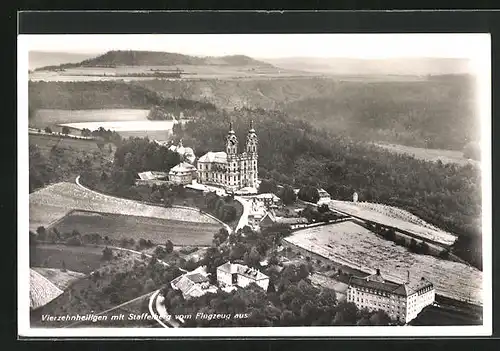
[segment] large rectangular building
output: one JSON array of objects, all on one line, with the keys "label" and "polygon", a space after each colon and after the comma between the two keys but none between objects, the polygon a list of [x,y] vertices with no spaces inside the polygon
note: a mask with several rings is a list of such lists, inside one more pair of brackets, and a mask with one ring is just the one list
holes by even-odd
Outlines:
[{"label": "large rectangular building", "polygon": [[407,324],[421,312],[423,308],[434,303],[435,297],[435,290],[433,284],[423,277],[416,281],[410,281],[410,278],[405,284],[399,284],[385,280],[377,268],[377,273],[364,278],[356,277],[350,278],[347,294],[347,302],[353,302],[360,309],[365,308],[372,311],[377,310],[382,310],[386,312],[391,319]]}]

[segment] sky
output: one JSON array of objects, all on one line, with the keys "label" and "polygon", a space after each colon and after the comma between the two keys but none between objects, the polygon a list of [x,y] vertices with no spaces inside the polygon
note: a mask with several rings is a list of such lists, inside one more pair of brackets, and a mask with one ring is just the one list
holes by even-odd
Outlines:
[{"label": "sky", "polygon": [[143,50],[173,52],[197,56],[217,56],[241,54],[257,58],[311,57],[393,58],[402,57],[439,57],[475,59],[483,56],[487,53],[489,58],[490,34],[220,34],[216,35],[206,34],[106,35],[100,35],[20,35],[27,41],[29,50],[56,52],[70,52],[92,54],[100,54],[110,50]]}]

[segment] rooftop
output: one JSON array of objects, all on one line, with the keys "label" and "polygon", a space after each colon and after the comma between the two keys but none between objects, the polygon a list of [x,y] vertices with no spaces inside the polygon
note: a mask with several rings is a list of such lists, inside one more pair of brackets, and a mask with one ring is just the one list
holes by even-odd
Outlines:
[{"label": "rooftop", "polygon": [[169,175],[165,172],[151,171],[147,171],[145,172],[138,173],[138,177],[142,180],[155,180],[165,178]]},{"label": "rooftop", "polygon": [[198,162],[221,163],[227,163],[227,154],[224,152],[214,152],[210,151],[205,154],[198,159]]},{"label": "rooftop", "polygon": [[185,162],[181,162],[181,163],[172,168],[171,168],[170,172],[174,173],[179,172],[183,172],[196,171],[196,167],[190,164]]},{"label": "rooftop", "polygon": [[423,277],[417,281],[411,281],[408,283],[400,284],[385,280],[378,271],[377,273],[363,278],[357,277],[352,277],[349,282],[349,286],[350,285],[371,289],[402,296],[409,296],[425,288],[430,287],[432,288],[434,285]]},{"label": "rooftop", "polygon": [[245,265],[232,263],[228,261],[217,268],[219,270],[232,274],[236,273],[240,275],[244,276],[256,281],[269,278],[268,276],[257,270],[249,267]]}]

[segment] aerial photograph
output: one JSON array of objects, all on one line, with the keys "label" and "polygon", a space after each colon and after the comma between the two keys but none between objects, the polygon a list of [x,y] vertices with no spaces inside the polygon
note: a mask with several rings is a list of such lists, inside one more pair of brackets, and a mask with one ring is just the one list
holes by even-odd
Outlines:
[{"label": "aerial photograph", "polygon": [[197,328],[230,327],[334,327],[385,326],[410,330],[414,327],[481,326],[484,320],[483,242],[481,142],[481,123],[478,106],[478,71],[473,48],[445,36],[334,35],[188,35],[94,35],[81,39],[70,36],[37,36],[28,54],[26,105],[27,145],[29,196],[29,251],[26,239],[26,255],[29,259],[29,300],[18,302],[29,306],[29,328]]}]

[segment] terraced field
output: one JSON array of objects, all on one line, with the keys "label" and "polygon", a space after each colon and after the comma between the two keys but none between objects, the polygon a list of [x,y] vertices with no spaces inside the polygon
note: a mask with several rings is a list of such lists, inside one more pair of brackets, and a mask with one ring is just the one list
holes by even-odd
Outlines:
[{"label": "terraced field", "polygon": [[118,198],[97,193],[79,186],[75,183],[61,182],[44,188],[29,195],[29,214],[30,230],[35,231],[38,226],[43,226],[48,227],[55,222],[62,218],[71,210],[82,210],[115,214],[155,218],[215,225],[219,225],[219,223],[213,219],[196,211],[187,209],[177,208],[167,208],[143,204],[132,200]]},{"label": "terraced field", "polygon": [[373,274],[376,268],[380,268],[384,275],[392,280],[401,282],[406,280],[408,270],[414,279],[424,276],[435,285],[437,293],[453,299],[468,301],[482,305],[482,272],[475,268],[461,263],[438,259],[432,256],[415,254],[402,247],[375,235],[366,229],[352,222],[344,222],[335,224],[301,230],[291,236],[283,239],[293,244],[328,258],[333,261]]},{"label": "terraced field", "polygon": [[408,212],[400,209],[385,205],[379,204],[374,204],[359,202],[355,203],[346,201],[332,200],[329,204],[330,208],[342,211],[354,216],[360,217],[367,220],[394,227],[411,232],[423,239],[431,240],[446,246],[450,246],[456,241],[457,237],[453,235],[427,223],[419,218]]},{"label": "terraced field", "polygon": [[73,282],[86,276],[84,273],[77,272],[52,268],[32,267],[32,269],[46,278],[52,283],[60,289],[64,290]]},{"label": "terraced field", "polygon": [[219,230],[220,224],[181,221],[169,219],[152,218],[136,216],[90,212],[75,211],[62,219],[56,226],[59,232],[71,232],[76,229],[82,234],[93,233],[98,233],[102,236],[107,236],[112,239],[128,239],[132,237],[137,241],[141,238],[152,241],[153,243],[162,244],[168,240],[172,241],[174,245],[210,245],[214,234]]},{"label": "terraced field", "polygon": [[30,269],[30,308],[35,309],[45,305],[56,298],[64,292],[53,284],[47,279],[43,276],[34,270]]}]

